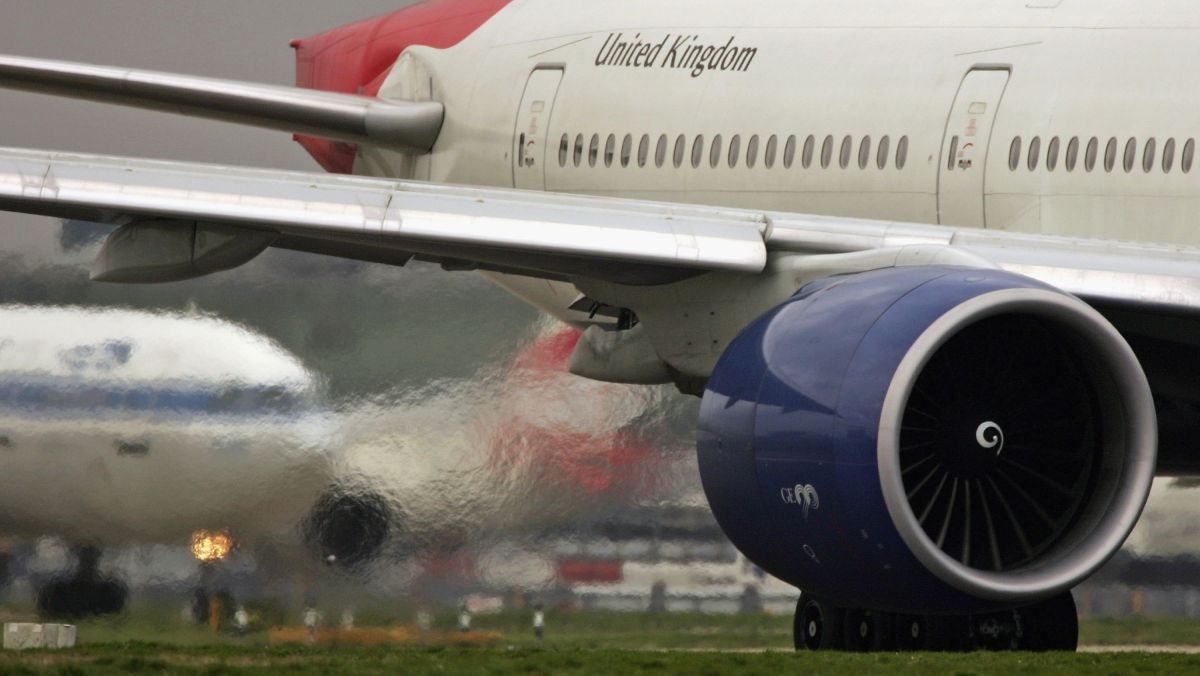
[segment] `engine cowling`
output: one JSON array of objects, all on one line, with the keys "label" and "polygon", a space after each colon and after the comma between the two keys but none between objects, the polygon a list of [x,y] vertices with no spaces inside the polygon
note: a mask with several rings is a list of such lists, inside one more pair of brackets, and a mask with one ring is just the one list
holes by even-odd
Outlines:
[{"label": "engine cowling", "polygon": [[745,329],[721,357],[710,378],[701,408],[698,446],[702,483],[718,522],[742,552],[772,574],[839,605],[911,612],[971,612],[1032,602],[1068,589],[1087,577],[1118,550],[1139,517],[1153,478],[1157,438],[1155,412],[1147,381],[1133,352],[1110,324],[1082,301],[1028,278],[995,270],[927,267],[891,269],[816,281]]}]

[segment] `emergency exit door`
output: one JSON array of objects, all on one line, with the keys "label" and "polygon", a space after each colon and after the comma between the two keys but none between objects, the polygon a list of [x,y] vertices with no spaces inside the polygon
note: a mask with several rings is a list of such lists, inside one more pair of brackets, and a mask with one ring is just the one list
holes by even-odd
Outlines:
[{"label": "emergency exit door", "polygon": [[549,159],[549,127],[555,101],[563,73],[562,68],[538,68],[532,72],[527,82],[518,113],[514,137],[513,167],[514,187],[521,189],[545,190],[545,164]]},{"label": "emergency exit door", "polygon": [[963,79],[949,115],[942,147],[938,186],[939,223],[970,227],[986,227],[984,198],[985,192],[985,171],[993,126],[1010,74],[1008,68],[972,69]]}]

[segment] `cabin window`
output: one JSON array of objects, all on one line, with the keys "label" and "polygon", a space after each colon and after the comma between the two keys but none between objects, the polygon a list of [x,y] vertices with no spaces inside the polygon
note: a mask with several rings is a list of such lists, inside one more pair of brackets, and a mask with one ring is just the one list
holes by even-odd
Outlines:
[{"label": "cabin window", "polygon": [[655,153],[655,167],[660,168],[665,164],[669,141],[666,134],[661,134],[658,140]]},{"label": "cabin window", "polygon": [[1085,170],[1090,173],[1094,168],[1098,158],[1099,146],[1099,141],[1097,137],[1092,137],[1088,144],[1085,155]]},{"label": "cabin window", "polygon": [[722,144],[723,142],[721,134],[717,134],[714,138],[710,151],[710,166],[713,168],[718,168],[722,154]]},{"label": "cabin window", "polygon": [[1137,148],[1137,142],[1135,138],[1129,138],[1125,146],[1123,161],[1123,167],[1125,172],[1128,173],[1132,171],[1136,162]]},{"label": "cabin window", "polygon": [[621,167],[628,167],[631,161],[633,140],[631,134],[626,134],[623,140],[621,151]]},{"label": "cabin window", "polygon": [[765,148],[764,157],[764,164],[767,169],[773,168],[776,162],[778,138],[776,135],[771,135],[768,140]]},{"label": "cabin window", "polygon": [[583,158],[585,140],[583,134],[578,134],[575,140],[573,158],[573,163],[575,167],[579,167],[581,165]]},{"label": "cabin window", "polygon": [[1164,145],[1162,160],[1162,166],[1164,173],[1168,174],[1173,170],[1176,148],[1176,142],[1174,138],[1169,138]]},{"label": "cabin window", "polygon": [[839,165],[842,169],[846,169],[849,165],[851,159],[853,148],[853,138],[848,135],[844,137],[841,146],[839,156]]},{"label": "cabin window", "polygon": [[1020,157],[1022,146],[1022,140],[1020,136],[1016,136],[1013,140],[1010,146],[1009,157],[1009,167],[1011,171],[1015,171],[1019,167],[1020,161]]},{"label": "cabin window", "polygon": [[673,155],[673,163],[675,168],[680,168],[683,164],[685,158],[687,141],[686,136],[681,134],[677,137]]},{"label": "cabin window", "polygon": [[789,169],[793,166],[794,162],[797,145],[797,137],[794,135],[790,135],[785,143],[785,147],[783,161],[784,168]]},{"label": "cabin window", "polygon": [[1034,137],[1030,142],[1030,144],[1027,159],[1027,167],[1031,172],[1037,168],[1040,158],[1041,141],[1040,137]]},{"label": "cabin window", "polygon": [[878,147],[876,160],[877,166],[881,170],[886,168],[889,157],[890,147],[890,137],[886,135],[880,139]]},{"label": "cabin window", "polygon": [[1080,141],[1078,137],[1073,137],[1068,143],[1065,159],[1064,166],[1067,172],[1073,172],[1077,165],[1079,151]]},{"label": "cabin window", "polygon": [[741,146],[741,140],[740,135],[735,135],[730,139],[728,154],[728,165],[731,169],[736,167],[739,159]]},{"label": "cabin window", "polygon": [[907,136],[902,136],[899,141],[897,146],[896,167],[900,171],[905,168],[907,160],[909,144],[909,140]]},{"label": "cabin window", "polygon": [[865,170],[870,162],[871,150],[871,136],[865,136],[861,139],[858,156],[858,165],[861,170]]},{"label": "cabin window", "polygon": [[588,156],[588,163],[589,167],[596,167],[599,158],[600,138],[598,134],[593,134],[590,142]]},{"label": "cabin window", "polygon": [[611,167],[615,157],[616,138],[614,134],[609,134],[606,141],[604,157],[604,161],[605,167]]},{"label": "cabin window", "polygon": [[694,140],[692,150],[692,156],[691,161],[693,168],[699,168],[703,160],[704,140],[703,135],[697,135]]},{"label": "cabin window", "polygon": [[760,140],[758,135],[752,135],[747,145],[747,150],[746,163],[748,168],[753,168],[757,163],[758,154],[759,150]]},{"label": "cabin window", "polygon": [[1154,167],[1156,156],[1156,139],[1152,137],[1147,140],[1143,155],[1143,169],[1145,173],[1150,173]]},{"label": "cabin window", "polygon": [[1193,164],[1195,149],[1195,139],[1189,139],[1184,146],[1181,159],[1181,169],[1185,174],[1191,171]]},{"label": "cabin window", "polygon": [[811,166],[814,154],[815,146],[815,137],[810,134],[807,138],[803,147],[802,156],[802,167],[807,169]]},{"label": "cabin window", "polygon": [[559,161],[560,167],[566,167],[570,149],[570,139],[568,134],[563,134],[563,135],[560,141],[559,154]]},{"label": "cabin window", "polygon": [[1115,166],[1117,153],[1118,142],[1115,137],[1111,137],[1106,147],[1104,162],[1104,167],[1106,172],[1111,172]]},{"label": "cabin window", "polygon": [[1057,167],[1060,151],[1060,141],[1059,137],[1053,137],[1048,145],[1046,162],[1047,170],[1051,172],[1055,171]]},{"label": "cabin window", "polygon": [[834,138],[832,135],[828,135],[825,139],[822,145],[820,163],[822,168],[825,169],[830,166],[832,159],[834,142]]},{"label": "cabin window", "polygon": [[641,138],[638,148],[637,163],[639,167],[645,167],[649,158],[650,138],[648,134],[644,134]]}]

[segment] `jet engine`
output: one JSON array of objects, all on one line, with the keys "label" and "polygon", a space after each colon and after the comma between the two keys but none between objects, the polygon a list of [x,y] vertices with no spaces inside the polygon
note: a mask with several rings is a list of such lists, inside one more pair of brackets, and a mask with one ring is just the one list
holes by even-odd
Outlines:
[{"label": "jet engine", "polygon": [[698,449],[703,486],[720,525],[745,555],[769,572],[839,606],[926,613],[967,613],[1014,607],[1057,595],[1086,578],[1118,550],[1139,517],[1154,474],[1157,437],[1155,410],[1144,372],[1119,332],[1081,300],[1029,279],[1002,271],[941,267],[889,269],[816,281],[745,329],[725,351],[708,382],[700,414]]}]

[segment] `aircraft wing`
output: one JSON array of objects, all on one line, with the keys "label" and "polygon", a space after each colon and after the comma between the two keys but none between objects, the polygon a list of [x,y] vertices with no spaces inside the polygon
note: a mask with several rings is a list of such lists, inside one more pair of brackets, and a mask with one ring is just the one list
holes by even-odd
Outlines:
[{"label": "aircraft wing", "polygon": [[[221,238],[257,242],[242,259],[194,272],[202,274],[245,262],[266,245],[400,265],[415,257],[439,262],[451,269],[486,269],[551,279],[589,278],[625,284],[657,284],[715,270],[750,275],[763,273],[772,254],[832,255],[886,250],[917,255],[946,251],[1031,276],[1090,300],[1177,311],[1200,311],[1200,249],[784,213],[700,207],[620,199],[569,196],[519,190],[475,188],[313,173],[257,170],[224,166],[0,148],[0,209],[126,225],[153,223],[162,231],[183,230],[190,240],[207,225],[219,228]],[[164,281],[121,273],[121,262],[99,260],[96,277],[113,281]],[[831,259],[830,274],[855,270],[840,267]]]}]

